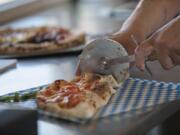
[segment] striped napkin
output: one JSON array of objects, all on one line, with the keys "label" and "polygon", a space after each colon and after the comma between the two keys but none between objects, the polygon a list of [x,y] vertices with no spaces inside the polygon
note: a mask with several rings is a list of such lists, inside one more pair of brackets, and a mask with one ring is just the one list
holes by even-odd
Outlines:
[{"label": "striped napkin", "polygon": [[122,86],[117,92],[111,99],[109,103],[96,114],[95,118],[103,117],[120,113],[139,109],[146,109],[153,106],[164,103],[180,99],[180,83],[176,84],[172,83],[159,82],[155,81],[143,80],[135,78],[130,78],[126,80]]},{"label": "striped napkin", "polygon": [[[180,83],[175,84],[173,83],[158,82],[153,80],[153,81],[137,79],[138,78],[128,78],[123,84],[112,97],[106,106],[104,106],[101,110],[100,109],[92,119],[95,119],[105,117],[112,115],[119,114],[124,112],[128,112],[138,110],[147,110],[152,107],[159,104],[166,103],[171,101],[178,100],[180,99]],[[21,106],[30,108],[34,108],[38,107],[36,105],[35,100],[30,100],[28,101],[19,103]],[[41,89],[47,86],[48,85],[43,85],[45,86],[42,86],[25,90],[19,92],[20,94],[29,93],[40,90]],[[48,116],[59,117],[54,114],[46,112],[44,112],[45,115]],[[77,122],[84,122],[88,120],[72,119],[68,119]],[[15,93],[10,93],[7,95],[11,95]]]}]

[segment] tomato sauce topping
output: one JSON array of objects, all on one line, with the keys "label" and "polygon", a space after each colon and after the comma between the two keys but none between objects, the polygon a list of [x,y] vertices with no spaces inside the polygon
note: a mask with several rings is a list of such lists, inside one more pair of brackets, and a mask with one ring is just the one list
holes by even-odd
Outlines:
[{"label": "tomato sauce topping", "polygon": [[100,78],[87,78],[83,77],[78,78],[78,76],[76,79],[70,82],[63,80],[56,80],[53,85],[47,88],[44,94],[47,98],[46,102],[53,102],[58,103],[59,106],[65,108],[70,108],[74,107],[79,103],[84,100],[85,100],[84,92],[82,91],[87,90],[93,90],[99,81]]},{"label": "tomato sauce topping", "polygon": [[48,89],[47,87],[43,94],[44,96],[49,97],[55,94],[55,91],[52,89],[48,87]]},{"label": "tomato sauce topping", "polygon": [[65,108],[70,108],[75,106],[79,103],[84,100],[83,92],[81,91],[80,90],[77,85],[71,82],[64,81],[62,80],[57,80],[59,81],[55,81],[54,86],[55,88],[56,86],[56,90],[53,91],[56,93],[52,94],[51,91],[52,90],[47,89],[46,94],[47,95],[51,95],[51,97],[45,102],[54,102],[58,103],[59,106]]}]

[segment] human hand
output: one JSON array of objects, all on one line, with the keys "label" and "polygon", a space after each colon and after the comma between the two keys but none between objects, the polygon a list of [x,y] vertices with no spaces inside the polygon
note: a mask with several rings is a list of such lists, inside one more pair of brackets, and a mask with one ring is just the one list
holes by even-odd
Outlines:
[{"label": "human hand", "polygon": [[140,44],[135,50],[135,54],[136,62],[135,60],[136,65],[139,69],[144,70],[145,66],[144,63],[146,59],[152,52],[153,51],[155,51],[157,55],[157,58],[164,69],[170,69],[177,65],[180,65],[180,16],[178,16],[166,25],[153,34],[152,36]]},{"label": "human hand", "polygon": [[125,49],[129,55],[134,54],[134,51],[136,47],[136,45],[132,38],[132,36],[135,36],[129,33],[125,33],[121,32],[116,34],[115,34],[110,37],[110,39],[114,40],[120,43]]}]

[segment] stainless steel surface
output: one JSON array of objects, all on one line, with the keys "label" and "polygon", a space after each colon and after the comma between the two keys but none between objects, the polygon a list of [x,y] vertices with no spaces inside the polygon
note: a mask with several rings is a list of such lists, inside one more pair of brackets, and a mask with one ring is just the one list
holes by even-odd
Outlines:
[{"label": "stainless steel surface", "polygon": [[[49,134],[58,135],[85,135],[95,134],[102,135],[100,134],[107,135],[111,134],[114,135],[132,135],[138,135],[143,134],[148,131],[154,126],[163,122],[166,118],[170,116],[179,109],[179,102],[176,103],[158,106],[152,110],[145,113],[135,114],[120,114],[116,116],[106,118],[89,123],[84,125],[60,120],[47,119],[45,118],[38,121],[39,135],[51,135]],[[0,95],[4,94],[41,85],[46,84],[52,82],[57,79],[65,79],[69,80],[73,78],[75,72],[76,66],[78,60],[77,56],[80,54],[70,54],[66,55],[58,55],[42,57],[27,58],[18,60],[17,68],[5,73],[0,75]],[[72,28],[79,28],[86,31],[88,33],[103,33],[108,31],[117,30],[121,25],[118,20],[103,19],[95,17],[96,16],[97,8],[94,12],[95,5],[93,4],[89,6],[85,5],[78,5],[75,7],[70,4],[65,5],[61,5],[58,7],[44,11],[33,16],[24,18],[11,23],[7,24],[8,25],[16,27],[22,27],[35,25],[38,26],[43,24],[46,25],[60,25]],[[151,69],[153,73],[153,77],[148,76],[147,74],[141,72],[134,67],[131,71],[131,76],[134,77],[149,79],[154,79],[159,81],[174,82],[180,82],[180,75],[179,77],[180,70],[179,66],[175,68],[170,71],[164,71],[161,67],[158,62],[149,62],[148,65]],[[77,19],[74,19],[76,15]],[[84,14],[88,14],[87,16]],[[100,10],[101,8],[97,9]]]},{"label": "stainless steel surface", "polygon": [[6,4],[4,4],[0,5],[0,16],[1,16],[0,20],[0,24],[4,24],[8,22],[8,21],[12,21],[19,18],[35,13],[44,9],[48,9],[49,7],[53,7],[54,5],[63,4],[64,2],[71,1],[69,0],[48,0],[43,2],[36,0],[8,0]]},{"label": "stainless steel surface", "polygon": [[[162,123],[163,121],[175,113],[180,107],[180,102],[173,102],[169,104],[166,104],[153,108],[153,111],[148,111],[144,113],[138,112],[123,113],[109,117],[103,118],[98,120],[90,121],[89,123],[83,124],[74,123],[66,121],[50,119],[45,118],[40,121],[39,122],[40,126],[42,123],[44,127],[40,127],[39,129],[39,133],[41,133],[44,135],[52,134],[55,135],[65,134],[68,135],[145,135],[151,129],[155,126]],[[179,134],[174,134],[177,135]]]},{"label": "stainless steel surface", "polygon": [[14,68],[16,67],[17,61],[16,59],[6,60],[0,59],[0,73],[2,73],[9,70],[9,69]]},{"label": "stainless steel surface", "polygon": [[118,82],[120,82],[124,81],[127,77],[128,76],[129,62],[123,63],[119,63],[113,64],[110,66],[109,64],[109,67],[105,67],[105,63],[100,63],[104,61],[103,59],[113,59],[119,57],[127,56],[127,53],[125,49],[120,44],[115,41],[108,39],[97,39],[87,44],[80,56],[80,59],[78,67],[78,71],[83,72],[92,72],[102,74],[107,74],[112,75],[116,78]]},{"label": "stainless steel surface", "polygon": [[0,134],[3,135],[25,135],[23,134],[30,135],[37,135],[37,119],[38,119],[37,115],[37,111],[35,110],[30,110],[18,109],[11,107],[13,108],[0,108],[0,115],[1,119],[0,124]]}]

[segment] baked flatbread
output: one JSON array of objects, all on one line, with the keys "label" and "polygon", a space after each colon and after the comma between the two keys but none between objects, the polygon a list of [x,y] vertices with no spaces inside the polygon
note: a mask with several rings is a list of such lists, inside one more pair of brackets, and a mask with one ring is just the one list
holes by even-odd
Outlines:
[{"label": "baked flatbread", "polygon": [[113,79],[112,76],[103,76],[95,74],[85,73],[84,75],[78,76],[73,80],[69,82],[64,80],[58,80],[53,83],[44,89],[39,91],[37,94],[37,101],[38,107],[46,111],[58,114],[58,116],[68,118],[91,118],[97,111],[98,110],[105,105],[106,105],[110,98],[115,92],[114,88],[113,90],[114,85],[116,85],[116,81],[112,82]]},{"label": "baked flatbread", "polygon": [[56,50],[58,49],[61,50],[81,45],[85,43],[85,34],[83,33],[75,33],[69,30],[62,27],[32,27],[34,28],[15,29],[11,29],[9,28],[0,30],[0,53],[1,55],[6,54],[16,54],[40,52]]}]

